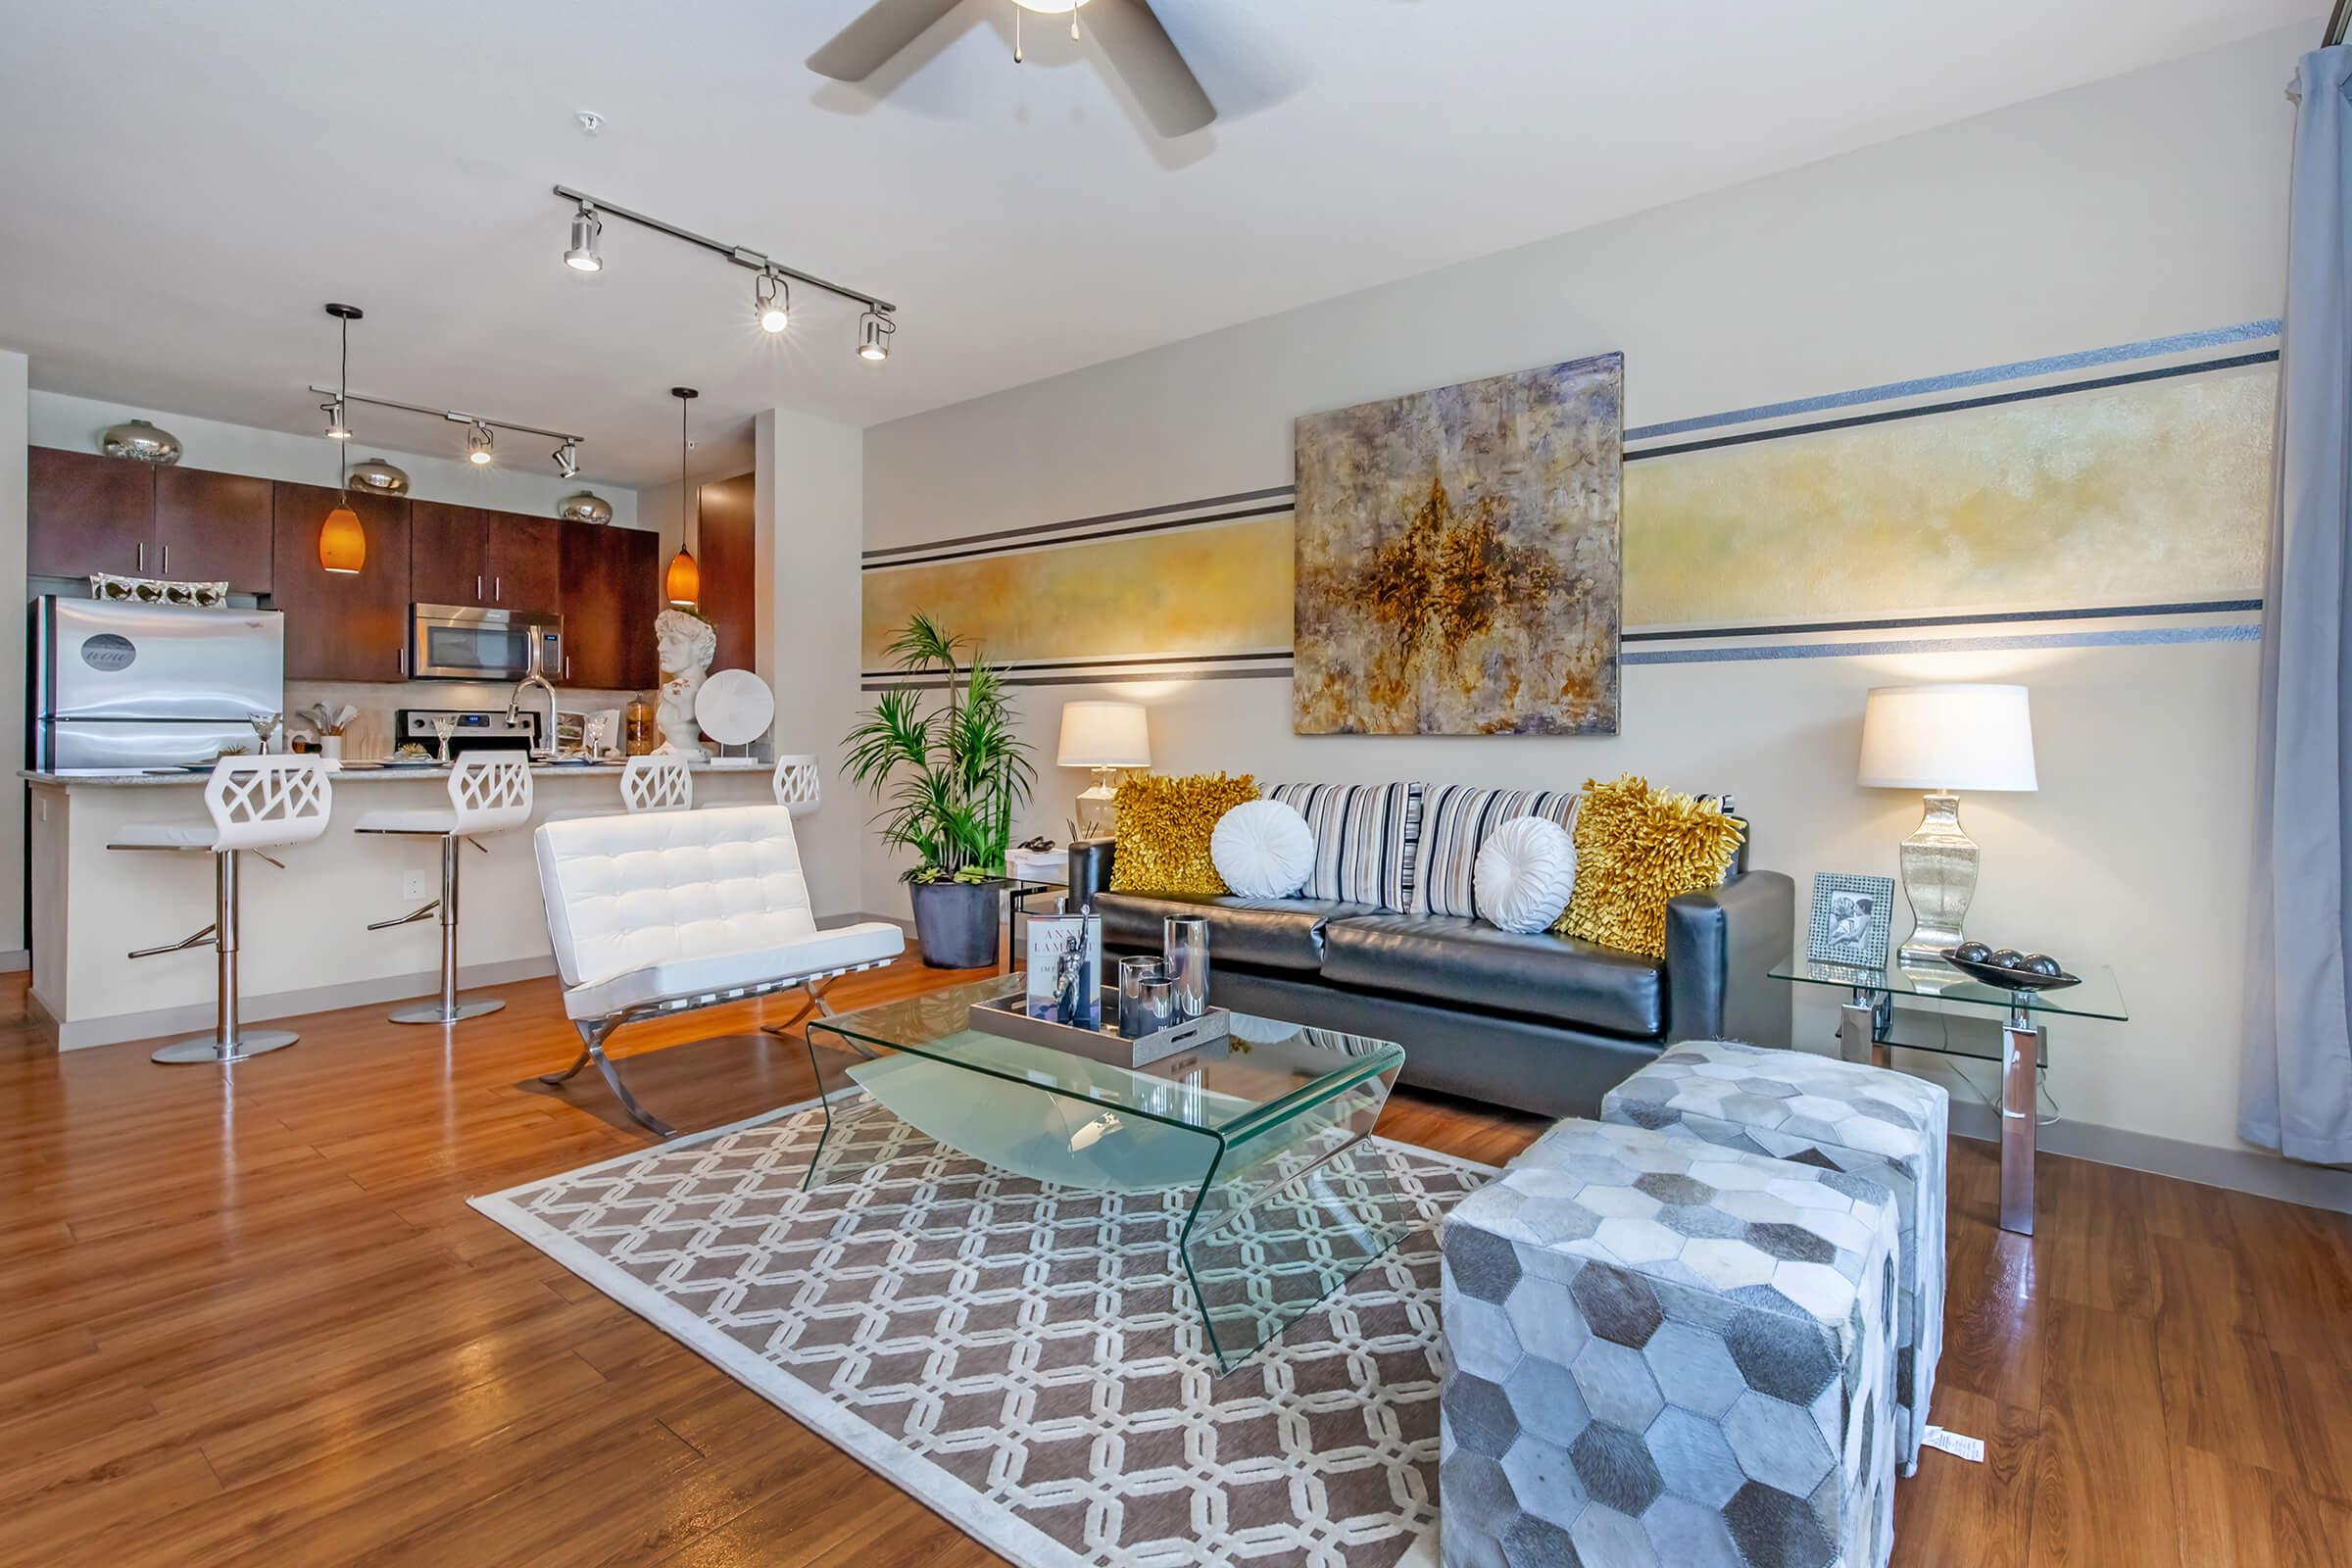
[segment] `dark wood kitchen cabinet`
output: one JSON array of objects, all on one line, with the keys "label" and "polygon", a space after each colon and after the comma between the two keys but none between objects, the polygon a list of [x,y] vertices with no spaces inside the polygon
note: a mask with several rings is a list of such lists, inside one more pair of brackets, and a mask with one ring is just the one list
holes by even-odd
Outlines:
[{"label": "dark wood kitchen cabinet", "polygon": [[274,484],[273,607],[284,613],[284,673],[288,679],[401,681],[407,674],[411,572],[411,503],[405,499],[353,493],[348,499],[367,535],[366,563],[357,574],[328,573],[319,565],[317,541],[325,516],[343,497],[335,489],[282,482]]},{"label": "dark wood kitchen cabinet", "polygon": [[659,536],[650,530],[573,523],[561,527],[562,596],[567,668],[561,684],[593,690],[647,690],[658,684],[660,676],[652,623],[661,610]]},{"label": "dark wood kitchen cabinet", "polygon": [[757,657],[755,475],[750,472],[702,486],[696,543],[702,598],[698,608],[716,629],[716,650],[711,669],[754,668]]},{"label": "dark wood kitchen cabinet", "polygon": [[33,446],[27,450],[27,573],[38,576],[75,577],[97,572],[148,575],[156,570],[158,553],[154,541],[156,468],[140,463],[63,449]]},{"label": "dark wood kitchen cabinet", "polygon": [[159,575],[193,581],[226,580],[233,591],[267,595],[273,584],[273,484],[266,478],[172,466],[155,471],[155,535]]},{"label": "dark wood kitchen cabinet", "polygon": [[432,502],[415,502],[412,511],[411,597],[416,602],[528,611],[552,611],[559,608],[561,558],[557,521],[519,514]]},{"label": "dark wood kitchen cabinet", "polygon": [[32,446],[28,451],[27,572],[34,575],[75,577],[106,571],[195,581],[226,580],[234,591],[264,595],[272,585],[272,485],[269,479],[175,466],[158,467],[87,453]]}]

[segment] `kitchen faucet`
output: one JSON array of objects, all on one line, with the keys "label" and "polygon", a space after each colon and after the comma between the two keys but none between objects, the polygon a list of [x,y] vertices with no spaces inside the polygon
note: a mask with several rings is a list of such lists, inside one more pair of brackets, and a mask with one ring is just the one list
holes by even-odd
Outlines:
[{"label": "kitchen faucet", "polygon": [[543,672],[543,653],[538,639],[532,638],[527,673],[518,681],[511,694],[506,717],[511,725],[519,718],[519,709],[524,691],[534,685],[546,693],[548,705],[547,724],[540,737],[544,744],[531,744],[528,755],[535,760],[552,760],[558,754],[556,739],[558,728],[557,692]]}]

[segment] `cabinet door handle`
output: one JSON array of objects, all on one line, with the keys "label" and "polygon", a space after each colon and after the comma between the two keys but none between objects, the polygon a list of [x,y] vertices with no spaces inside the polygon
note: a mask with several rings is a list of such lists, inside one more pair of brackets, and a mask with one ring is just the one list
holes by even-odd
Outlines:
[{"label": "cabinet door handle", "polygon": [[143,572],[145,568],[145,548],[143,540],[136,545],[136,569]]},{"label": "cabinet door handle", "polygon": [[397,657],[399,673],[405,679],[408,673],[408,665],[407,651],[404,645],[398,651]]},{"label": "cabinet door handle", "polygon": [[476,593],[475,597],[477,602],[484,597],[483,590],[483,579],[481,574],[477,574],[476,581]]},{"label": "cabinet door handle", "polygon": [[497,603],[503,603],[503,576],[494,576],[493,581],[493,601]]}]

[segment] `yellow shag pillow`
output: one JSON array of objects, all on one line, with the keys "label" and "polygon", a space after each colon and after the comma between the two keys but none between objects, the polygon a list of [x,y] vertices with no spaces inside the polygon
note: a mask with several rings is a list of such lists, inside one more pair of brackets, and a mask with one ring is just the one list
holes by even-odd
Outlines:
[{"label": "yellow shag pillow", "polygon": [[1645,779],[1629,774],[1607,785],[1587,781],[1575,823],[1576,870],[1570,904],[1552,930],[1570,936],[1663,959],[1666,905],[1671,898],[1722,883],[1740,845],[1743,828],[1723,814],[1719,803],[1652,788]]},{"label": "yellow shag pillow", "polygon": [[1181,777],[1132,776],[1119,785],[1114,801],[1116,845],[1109,891],[1221,895],[1230,891],[1211,860],[1210,838],[1218,819],[1232,807],[1260,798],[1253,775],[1229,776],[1221,773]]}]

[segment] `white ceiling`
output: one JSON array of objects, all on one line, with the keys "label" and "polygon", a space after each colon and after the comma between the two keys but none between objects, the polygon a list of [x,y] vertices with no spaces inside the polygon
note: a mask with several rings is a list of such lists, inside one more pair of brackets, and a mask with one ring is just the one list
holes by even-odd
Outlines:
[{"label": "white ceiling", "polygon": [[[1032,18],[1026,66],[1012,65],[1007,0],[970,0],[895,66],[859,88],[822,80],[801,63],[865,1],[400,0],[392,5],[248,0],[190,8],[144,0],[0,0],[0,344],[30,353],[34,386],[294,431],[317,428],[305,382],[334,373],[329,298],[368,310],[352,340],[354,388],[585,433],[590,477],[637,485],[676,472],[674,382],[699,384],[708,462],[745,452],[748,416],[776,404],[861,425],[900,416],[1508,247],[2304,19],[2314,0],[1158,0],[1162,16],[1224,113],[1212,129],[1171,144],[1154,138],[1086,45]],[[617,220],[607,223],[605,273],[587,278],[561,266],[567,210],[548,189],[563,181],[896,301],[904,326],[887,367],[854,359],[855,307],[805,293],[783,342],[750,323],[751,274]],[[458,427],[360,411],[361,444],[455,449]],[[609,119],[591,139],[572,121],[582,107]]]}]

